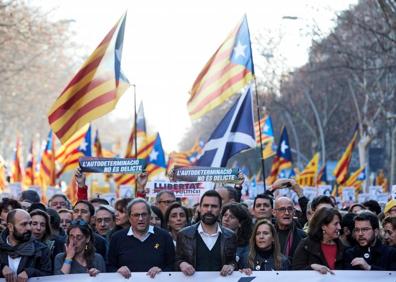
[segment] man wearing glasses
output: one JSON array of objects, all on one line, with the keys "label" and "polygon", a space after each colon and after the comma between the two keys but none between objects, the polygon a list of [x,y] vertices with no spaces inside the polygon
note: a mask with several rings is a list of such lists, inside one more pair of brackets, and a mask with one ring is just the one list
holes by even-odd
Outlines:
[{"label": "man wearing glasses", "polygon": [[160,191],[156,196],[156,201],[155,205],[160,209],[164,217],[165,215],[165,213],[169,205],[175,202],[176,200],[175,194],[171,191],[162,190],[164,191]]},{"label": "man wearing glasses", "polygon": [[127,210],[131,227],[120,230],[111,237],[108,260],[108,271],[118,271],[125,279],[131,277],[131,272],[146,272],[152,278],[161,271],[172,271],[175,257],[175,252],[172,237],[165,231],[156,227],[150,226],[150,218],[151,212],[149,204],[143,198],[137,198],[128,203]]},{"label": "man wearing glasses", "polygon": [[295,223],[293,219],[295,210],[293,202],[290,198],[286,197],[278,197],[275,201],[273,213],[275,220],[275,225],[278,233],[279,241],[281,249],[281,253],[287,257],[292,260],[295,251],[299,243],[302,239],[306,237],[305,232],[301,229],[297,228]]},{"label": "man wearing glasses", "polygon": [[[81,220],[83,220],[89,224],[91,224],[91,220],[95,214],[95,210],[93,206],[89,201],[84,200],[80,200],[78,201],[77,201],[73,208],[73,220],[83,219]],[[95,248],[97,253],[101,254],[103,258],[107,258],[107,243],[104,237],[100,236],[98,233],[94,232],[94,242]]]},{"label": "man wearing glasses", "polygon": [[379,222],[377,216],[371,212],[365,211],[358,214],[354,219],[354,236],[357,243],[353,248],[347,249],[344,256],[346,269],[363,270],[396,270],[396,249],[382,244],[381,240],[379,240]]}]

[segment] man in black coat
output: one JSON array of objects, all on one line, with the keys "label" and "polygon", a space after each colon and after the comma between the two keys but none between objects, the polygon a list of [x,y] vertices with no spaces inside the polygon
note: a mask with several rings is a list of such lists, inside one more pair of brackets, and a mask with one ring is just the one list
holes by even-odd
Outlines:
[{"label": "man in black coat", "polygon": [[183,229],[177,234],[176,251],[176,269],[181,271],[188,276],[194,275],[195,271],[219,271],[221,275],[226,276],[232,274],[236,267],[235,259],[237,246],[236,235],[230,230],[221,226],[218,222],[218,218],[220,214],[222,199],[218,192],[214,190],[209,190],[201,197],[200,204],[201,221],[198,223]]},{"label": "man in black coat", "polygon": [[345,263],[345,269],[364,270],[396,270],[396,249],[383,245],[378,238],[379,234],[379,222],[377,217],[373,212],[366,211],[358,214],[354,219],[354,233],[357,244],[353,247],[345,251],[344,259]]},{"label": "man in black coat", "polygon": [[44,244],[31,238],[31,223],[32,221],[29,213],[21,209],[14,209],[7,214],[7,229],[2,232],[0,238],[0,277],[6,279],[6,281],[27,281],[28,278],[34,277],[52,275],[52,264],[50,258],[48,247]]}]

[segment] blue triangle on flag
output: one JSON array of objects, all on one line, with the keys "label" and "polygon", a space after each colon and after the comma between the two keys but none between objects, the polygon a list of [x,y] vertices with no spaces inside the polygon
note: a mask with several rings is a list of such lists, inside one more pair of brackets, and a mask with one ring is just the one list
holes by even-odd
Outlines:
[{"label": "blue triangle on flag", "polygon": [[197,166],[218,167],[225,167],[228,161],[231,157],[239,152],[256,146],[255,139],[254,123],[253,118],[251,89],[249,87],[230,109],[209,138],[203,149],[203,153],[197,162]]}]

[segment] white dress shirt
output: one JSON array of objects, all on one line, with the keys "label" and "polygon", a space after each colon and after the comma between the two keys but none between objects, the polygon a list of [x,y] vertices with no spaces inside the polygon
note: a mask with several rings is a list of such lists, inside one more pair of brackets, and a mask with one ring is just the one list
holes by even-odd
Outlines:
[{"label": "white dress shirt", "polygon": [[216,233],[212,234],[209,234],[204,231],[202,227],[201,222],[198,226],[198,232],[205,244],[208,248],[210,250],[212,250],[221,232],[222,232],[220,227],[218,223],[216,223],[217,225],[217,229]]}]

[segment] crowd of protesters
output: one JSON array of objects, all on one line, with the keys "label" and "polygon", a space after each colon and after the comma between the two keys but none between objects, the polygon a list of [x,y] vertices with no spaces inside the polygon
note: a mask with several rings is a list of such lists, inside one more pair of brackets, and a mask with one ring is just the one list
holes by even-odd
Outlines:
[{"label": "crowd of protesters", "polygon": [[[237,270],[249,275],[254,271],[285,270],[314,270],[324,274],[339,270],[396,270],[396,199],[390,200],[382,210],[379,204],[373,200],[360,204],[355,204],[345,209],[338,209],[332,197],[319,196],[310,201],[302,195],[302,190],[293,179],[279,179],[264,193],[256,196],[251,206],[241,201],[241,185],[218,185],[215,189],[206,191],[194,208],[184,207],[171,191],[162,191],[156,195],[155,202],[151,206],[144,197],[144,191],[140,190],[139,197],[118,199],[112,207],[103,197],[88,200],[84,174],[78,169],[75,175],[78,186],[78,200],[73,205],[64,194],[54,194],[47,203],[41,203],[39,195],[33,190],[24,190],[19,199],[3,198],[0,203],[1,218],[0,225],[0,277],[10,281],[25,281],[32,277],[67,274],[84,273],[94,276],[104,272],[117,272],[125,278],[130,278],[133,272],[145,272],[153,279],[160,271],[180,271],[189,277],[197,271],[215,271],[224,276],[230,275]],[[293,189],[299,197],[297,206],[289,197],[274,197],[275,190],[286,187]]]}]

